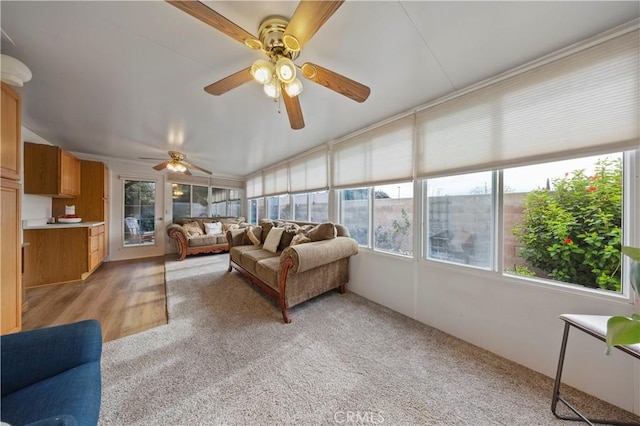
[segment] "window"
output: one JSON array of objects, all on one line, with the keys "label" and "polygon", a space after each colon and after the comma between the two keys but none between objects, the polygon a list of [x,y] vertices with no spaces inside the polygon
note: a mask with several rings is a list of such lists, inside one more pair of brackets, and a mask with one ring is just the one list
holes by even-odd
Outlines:
[{"label": "window", "polygon": [[258,221],[266,217],[265,206],[265,202],[264,198],[261,197],[256,200],[256,205],[257,219]]},{"label": "window", "polygon": [[200,186],[192,185],[191,217],[204,217],[208,216],[208,198],[209,188],[204,186]]},{"label": "window", "polygon": [[248,200],[248,222],[252,224],[257,225],[258,221],[257,210],[257,199],[250,199],[252,200]]},{"label": "window", "polygon": [[319,192],[315,192],[309,193],[310,212],[309,221],[314,222],[327,222],[329,219],[329,207],[328,203],[329,197],[329,191],[321,191]]},{"label": "window", "polygon": [[576,284],[591,288],[621,292],[621,270],[622,208],[623,158],[621,153],[603,155],[508,169],[504,171],[503,265],[505,273]]},{"label": "window", "polygon": [[294,220],[299,221],[309,221],[309,198],[308,194],[304,193],[304,194],[293,194],[294,212]]},{"label": "window", "polygon": [[227,210],[227,215],[229,216],[240,217],[241,213],[241,198],[240,191],[234,190],[229,190],[229,200]]},{"label": "window", "polygon": [[123,232],[124,236],[123,240],[125,246],[148,244],[155,244],[155,193],[156,187],[155,181],[124,180],[124,225]]},{"label": "window", "polygon": [[289,194],[279,195],[278,199],[279,207],[278,212],[279,210],[278,218],[284,220],[290,220],[291,218],[290,202],[290,198]]},{"label": "window", "polygon": [[374,249],[405,255],[413,255],[413,182],[379,186],[374,187],[373,214],[374,242]]},{"label": "window", "polygon": [[172,203],[173,219],[181,217],[190,217],[191,215],[190,209],[191,191],[191,185],[172,183]]},{"label": "window", "polygon": [[173,219],[184,217],[203,217],[208,216],[208,194],[209,188],[204,186],[199,186],[193,185],[172,183],[172,208]]},{"label": "window", "polygon": [[195,185],[172,183],[172,194],[173,218],[186,217],[230,216],[239,217],[241,212],[241,208],[240,191],[227,189]]},{"label": "window", "polygon": [[341,191],[341,223],[348,228],[351,235],[360,245],[369,246],[370,210],[370,198],[371,188],[346,189]]},{"label": "window", "polygon": [[268,219],[275,220],[281,219],[282,220],[291,220],[291,213],[290,196],[286,194],[276,196],[271,196],[267,198],[268,208]]},{"label": "window", "polygon": [[470,174],[430,179],[426,179],[426,209],[427,227],[426,231],[427,257],[431,259],[463,264],[485,268],[492,268],[493,239],[494,206],[493,197],[493,172],[482,172]]},{"label": "window", "polygon": [[276,220],[278,219],[279,201],[279,197],[277,196],[272,196],[267,198],[268,212],[268,219],[272,220]]},{"label": "window", "polygon": [[[502,274],[518,277],[526,277],[549,282],[559,282],[618,293],[622,293],[622,227],[624,164],[622,153],[608,154],[505,169],[502,173],[502,188],[498,189],[498,171],[453,176],[426,180],[425,189],[427,227],[426,250],[427,258],[497,270],[493,259],[495,235],[492,227],[497,216],[494,206],[499,206],[502,239],[500,247],[502,258]],[[500,191],[500,205],[492,195]]]},{"label": "window", "polygon": [[316,192],[297,194],[293,194],[294,212],[294,221],[329,222],[328,216],[329,208],[328,204],[329,191],[321,191]]},{"label": "window", "polygon": [[219,188],[211,188],[212,195],[211,202],[211,216],[227,216],[227,204],[228,190]]}]

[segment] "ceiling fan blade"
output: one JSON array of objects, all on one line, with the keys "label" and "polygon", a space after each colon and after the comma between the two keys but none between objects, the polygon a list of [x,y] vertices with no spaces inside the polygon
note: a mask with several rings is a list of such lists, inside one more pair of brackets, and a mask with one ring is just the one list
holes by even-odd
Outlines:
[{"label": "ceiling fan blade", "polygon": [[184,171],[183,174],[188,175],[192,175],[192,174],[188,169]]},{"label": "ceiling fan blade", "polygon": [[144,160],[157,160],[162,161],[166,160],[164,158],[152,157],[138,157],[139,159]]},{"label": "ceiling fan blade", "polygon": [[290,97],[283,89],[282,94],[289,119],[291,128],[295,130],[301,129],[305,127],[305,125],[299,101],[298,96]]},{"label": "ceiling fan blade", "polygon": [[208,174],[212,174],[212,172],[196,165],[192,163],[185,161],[181,161],[181,163],[187,167],[194,168]]},{"label": "ceiling fan blade", "polygon": [[306,1],[302,0],[298,5],[285,31],[284,35],[292,35],[297,39],[300,48],[306,44],[321,27],[333,14],[342,4],[345,0],[329,1]]},{"label": "ceiling fan blade", "polygon": [[371,91],[369,87],[341,75],[332,71],[312,63],[306,62],[301,67],[304,77],[314,82],[322,85],[334,91],[361,103],[367,99]]},{"label": "ceiling fan blade", "polygon": [[244,69],[224,78],[205,87],[204,90],[208,93],[218,96],[223,94],[239,86],[252,80],[253,78],[250,72],[251,66]]},{"label": "ceiling fan blade", "polygon": [[166,168],[169,163],[169,161],[165,161],[155,166],[153,166],[153,170],[154,169],[159,171],[164,169],[165,168]]},{"label": "ceiling fan blade", "polygon": [[170,4],[205,23],[245,45],[245,40],[257,40],[257,38],[245,30],[202,3],[198,1],[187,1],[165,0]]}]

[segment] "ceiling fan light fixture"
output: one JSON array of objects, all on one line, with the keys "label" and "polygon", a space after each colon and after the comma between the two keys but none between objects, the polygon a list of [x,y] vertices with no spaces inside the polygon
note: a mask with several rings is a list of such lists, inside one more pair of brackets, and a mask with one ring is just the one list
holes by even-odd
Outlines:
[{"label": "ceiling fan light fixture", "polygon": [[167,167],[170,171],[180,173],[184,173],[187,169],[185,166],[180,163],[176,162],[172,162],[167,165]]},{"label": "ceiling fan light fixture", "polygon": [[276,62],[275,71],[277,76],[281,81],[285,83],[289,83],[293,81],[296,77],[296,71],[294,63],[289,58],[283,57]]},{"label": "ceiling fan light fixture", "polygon": [[277,79],[272,79],[271,81],[265,84],[264,83],[263,89],[265,94],[270,97],[274,99],[274,100],[279,98],[281,93],[281,90],[279,82]]},{"label": "ceiling fan light fixture", "polygon": [[263,48],[263,44],[262,43],[259,39],[255,38],[248,38],[244,40],[244,44],[248,47],[255,50],[259,50]]},{"label": "ceiling fan light fixture", "polygon": [[288,83],[285,83],[284,87],[286,92],[289,97],[293,97],[297,96],[302,92],[303,88],[303,86],[301,82],[298,78],[295,78],[292,82]]},{"label": "ceiling fan light fixture", "polygon": [[257,59],[254,63],[251,68],[251,74],[255,80],[261,84],[266,84],[272,80],[274,71],[274,65],[270,62],[266,60],[262,59]]},{"label": "ceiling fan light fixture", "polygon": [[295,52],[299,52],[301,49],[301,45],[298,39],[294,36],[290,34],[284,34],[282,39],[283,43],[288,50]]},{"label": "ceiling fan light fixture", "polygon": [[25,82],[31,80],[32,74],[29,68],[21,61],[15,58],[5,54],[1,54],[0,60],[1,76],[1,80],[6,83],[13,86],[22,87]]}]

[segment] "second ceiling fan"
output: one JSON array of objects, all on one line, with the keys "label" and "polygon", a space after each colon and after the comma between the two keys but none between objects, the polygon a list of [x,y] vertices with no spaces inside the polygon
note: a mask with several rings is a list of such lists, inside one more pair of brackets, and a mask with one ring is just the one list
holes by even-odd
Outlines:
[{"label": "second ceiling fan", "polygon": [[302,48],[342,4],[345,0],[331,1],[301,1],[290,20],[279,16],[271,16],[264,19],[259,27],[258,38],[199,1],[182,1],[166,0],[172,5],[231,37],[252,49],[262,51],[268,58],[255,61],[253,65],[209,85],[204,90],[213,95],[220,95],[254,79],[263,85],[264,91],[268,96],[276,100],[282,95],[292,129],[302,129],[305,125],[298,97],[303,85],[297,77],[297,68],[306,79],[322,85],[357,102],[364,102],[370,94],[370,88],[362,84],[308,61],[299,67],[292,62],[299,56]]}]

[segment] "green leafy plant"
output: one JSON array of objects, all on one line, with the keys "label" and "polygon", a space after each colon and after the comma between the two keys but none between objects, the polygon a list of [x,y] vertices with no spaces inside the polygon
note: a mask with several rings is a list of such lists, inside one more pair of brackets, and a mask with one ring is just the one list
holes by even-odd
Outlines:
[{"label": "green leafy plant", "polygon": [[[640,314],[633,314],[631,318],[623,316],[614,316],[609,319],[607,325],[607,331],[606,342],[607,348],[606,353],[609,354],[612,347],[618,345],[627,345],[640,343]],[[631,284],[635,288],[636,294],[640,294],[640,248],[624,246],[621,251],[632,259],[632,263],[630,272]]]},{"label": "green leafy plant", "polygon": [[528,193],[523,200],[524,209],[521,222],[512,230],[522,247],[519,254],[528,264],[545,272],[548,277],[560,281],[578,284],[592,288],[598,288],[620,292],[622,196],[622,165],[620,159],[601,159],[595,165],[595,173],[589,176],[583,169],[565,173],[565,177],[552,180],[553,187],[540,188]]}]

